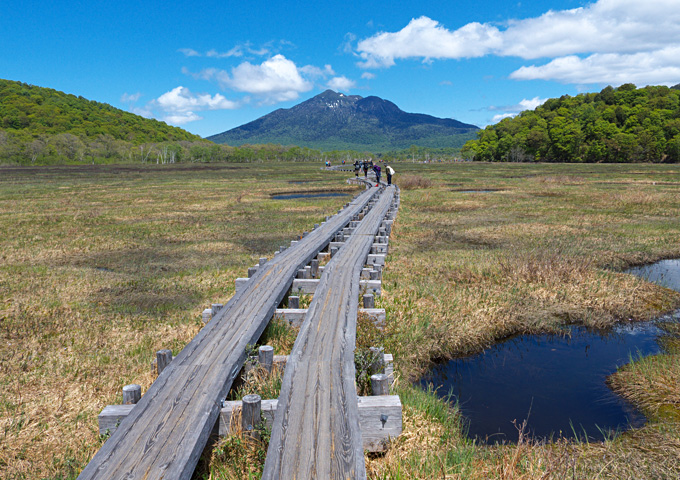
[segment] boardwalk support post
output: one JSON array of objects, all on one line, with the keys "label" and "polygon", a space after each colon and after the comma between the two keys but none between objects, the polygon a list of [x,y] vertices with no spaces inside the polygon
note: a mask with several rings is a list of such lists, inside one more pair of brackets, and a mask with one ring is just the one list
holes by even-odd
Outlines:
[{"label": "boardwalk support post", "polygon": [[258,352],[258,361],[261,367],[271,373],[273,365],[274,350],[272,346],[266,345],[259,347]]},{"label": "boardwalk support post", "polygon": [[141,386],[137,384],[132,384],[123,386],[123,405],[133,404],[137,404],[141,398]]},{"label": "boardwalk support post", "polygon": [[254,394],[243,396],[242,403],[242,420],[241,425],[244,433],[257,437],[258,436],[256,429],[261,421],[261,396]]},{"label": "boardwalk support post", "polygon": [[172,355],[172,351],[168,349],[163,349],[158,351],[156,355],[157,359],[157,374],[160,375],[167,365],[171,362],[173,357]]},{"label": "boardwalk support post", "polygon": [[386,374],[382,373],[371,375],[371,387],[372,395],[375,396],[388,395],[389,393],[388,378]]}]

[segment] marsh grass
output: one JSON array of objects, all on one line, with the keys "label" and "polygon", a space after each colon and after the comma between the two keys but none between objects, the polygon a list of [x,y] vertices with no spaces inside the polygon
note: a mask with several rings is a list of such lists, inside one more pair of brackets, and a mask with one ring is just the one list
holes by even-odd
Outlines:
[{"label": "marsh grass", "polygon": [[0,322],[0,475],[3,479],[38,478],[65,478],[81,470],[100,445],[96,416],[106,404],[121,403],[121,389],[124,384],[139,383],[145,392],[155,378],[150,366],[157,350],[170,347],[176,355],[201,328],[201,311],[212,303],[225,303],[234,293],[234,281],[262,256],[272,256],[274,251],[337,210],[343,199],[270,200],[270,194],[287,187],[288,181],[315,180],[309,187],[334,189],[343,181],[309,165],[271,165],[188,165],[135,167],[106,166],[20,169],[2,168],[0,172]]},{"label": "marsh grass", "polygon": [[[402,164],[397,183],[414,174],[422,188],[402,189],[402,203],[394,226],[379,305],[388,311],[384,334],[365,332],[359,337],[394,354],[404,412],[404,431],[386,454],[366,456],[370,478],[678,478],[680,474],[680,433],[676,418],[661,411],[678,400],[665,386],[677,384],[675,360],[650,358],[633,363],[637,373],[622,377],[621,385],[638,395],[632,401],[660,413],[644,427],[598,443],[560,441],[539,444],[526,437],[518,445],[480,446],[468,440],[459,410],[408,384],[435,361],[475,352],[513,334],[552,331],[568,323],[604,327],[622,319],[645,320],[679,305],[680,295],[621,272],[625,267],[680,256],[680,197],[677,193],[680,173],[676,165],[644,165]],[[272,200],[269,195],[301,180],[300,189],[337,189],[345,174],[324,172],[310,165],[212,165],[207,169],[186,165],[134,168],[110,166],[1,170],[0,180],[0,336],[0,478],[68,478],[76,475],[100,446],[96,416],[105,404],[120,403],[122,385],[139,382],[145,391],[154,379],[149,363],[158,349],[171,348],[175,354],[201,329],[200,312],[214,302],[226,303],[233,293],[233,281],[262,256],[266,256],[337,210],[343,198]],[[235,437],[219,442],[203,473],[213,478],[257,478],[262,445],[252,445]],[[267,335],[279,342],[276,353],[284,353],[294,335],[275,325]],[[252,388],[274,396],[276,379],[254,378]],[[468,190],[495,190],[492,194],[451,192],[452,182]],[[675,355],[676,339],[668,338],[669,355]]]}]

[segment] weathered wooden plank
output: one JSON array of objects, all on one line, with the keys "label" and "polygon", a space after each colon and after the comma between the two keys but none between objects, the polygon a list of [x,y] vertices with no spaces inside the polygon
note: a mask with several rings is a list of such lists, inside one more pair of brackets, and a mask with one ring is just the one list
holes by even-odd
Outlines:
[{"label": "weathered wooden plank", "polygon": [[[374,452],[384,452],[390,440],[399,436],[402,431],[402,406],[398,395],[386,395],[378,397],[358,397],[359,424],[361,431],[363,450]],[[241,408],[241,401],[225,402],[220,414],[219,423],[219,436],[229,435],[232,415],[235,410]],[[278,399],[262,400],[261,410],[265,426],[272,427],[277,411]]]},{"label": "weathered wooden plank", "polygon": [[[293,280],[292,293],[299,294],[309,294],[314,295],[319,285],[320,279],[305,279],[297,278]],[[361,289],[379,296],[381,292],[381,280],[360,280],[359,284]]]},{"label": "weathered wooden plank", "polygon": [[376,189],[364,192],[339,214],[295,244],[259,267],[257,271],[233,297],[163,371],[139,402],[82,472],[79,478],[126,479],[144,478],[189,479],[219,414],[220,404],[242,366],[246,355],[246,345],[256,342],[290,287],[296,271],[307,264],[364,206],[375,193]]},{"label": "weathered wooden plank", "polygon": [[394,189],[389,187],[327,266],[322,275],[286,367],[262,479],[306,478],[366,478],[355,382],[354,357],[360,274],[370,250],[374,236],[392,201]]}]

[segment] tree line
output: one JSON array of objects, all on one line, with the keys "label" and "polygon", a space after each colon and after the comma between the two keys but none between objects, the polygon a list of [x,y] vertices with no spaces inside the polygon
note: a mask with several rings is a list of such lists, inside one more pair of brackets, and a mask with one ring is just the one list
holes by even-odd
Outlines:
[{"label": "tree line", "polygon": [[680,85],[671,88],[663,86],[649,86],[639,89],[633,84],[624,84],[617,88],[609,86],[598,93],[581,94],[574,97],[567,95],[549,100],[532,111],[525,111],[513,118],[507,118],[478,132],[478,139],[467,142],[462,149],[462,156],[479,161],[520,161],[571,162],[680,162]]}]

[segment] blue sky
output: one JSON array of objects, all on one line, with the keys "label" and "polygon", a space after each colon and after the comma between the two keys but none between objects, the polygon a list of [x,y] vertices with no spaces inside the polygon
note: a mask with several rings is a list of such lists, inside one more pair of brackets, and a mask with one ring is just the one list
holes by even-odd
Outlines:
[{"label": "blue sky", "polygon": [[276,109],[290,107],[329,88],[351,95],[375,95],[392,101],[405,111],[429,114],[483,126],[541,103],[548,98],[600,90],[605,86],[632,82],[639,86],[680,83],[680,0],[602,0],[591,2],[573,0],[471,1],[427,1],[329,2],[209,1],[196,3],[164,1],[67,1],[3,0],[0,4],[0,78],[53,88],[178,125],[201,136],[209,136],[253,120]]}]

